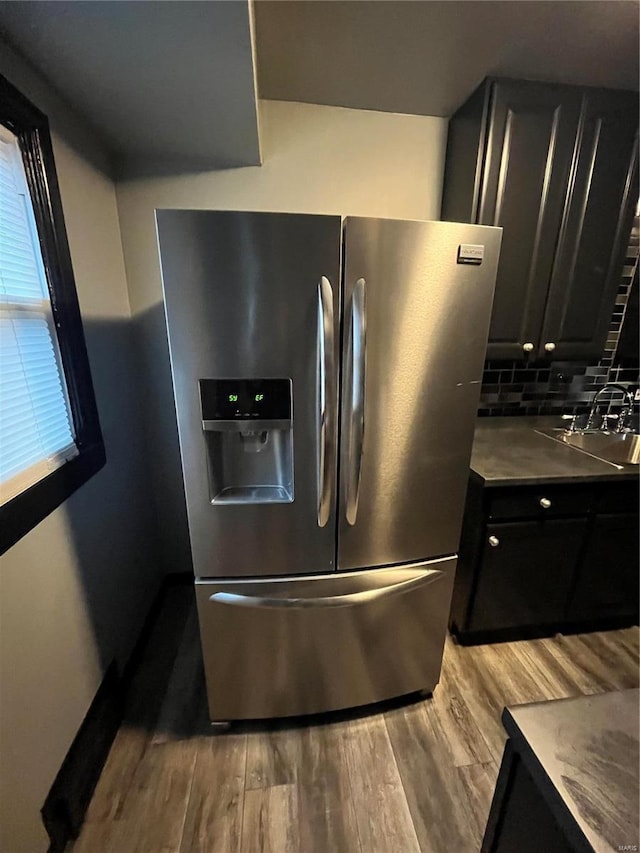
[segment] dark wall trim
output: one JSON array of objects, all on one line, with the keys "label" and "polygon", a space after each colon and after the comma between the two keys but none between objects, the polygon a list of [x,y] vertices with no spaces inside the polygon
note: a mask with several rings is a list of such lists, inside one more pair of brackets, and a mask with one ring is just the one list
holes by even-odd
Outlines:
[{"label": "dark wall trim", "polygon": [[178,585],[193,585],[194,578],[191,572],[166,575],[150,606],[133,649],[121,673],[114,662],[110,664],[82,723],[73,741],[41,809],[42,819],[50,840],[49,853],[63,853],[69,843],[79,835],[93,794],[124,716],[128,693],[137,674],[145,650],[169,588]]},{"label": "dark wall trim", "polygon": [[28,489],[0,508],[0,553],[3,553],[56,508],[105,464],[106,459],[91,376],[64,219],[47,117],[0,74],[0,122],[18,137],[36,220],[53,313],[69,397],[78,456]]},{"label": "dark wall trim", "polygon": [[78,837],[85,815],[123,716],[123,693],[115,663],[108,668],[86,716],[67,754],[41,810],[43,822],[50,839],[49,853],[63,853],[70,840]]}]

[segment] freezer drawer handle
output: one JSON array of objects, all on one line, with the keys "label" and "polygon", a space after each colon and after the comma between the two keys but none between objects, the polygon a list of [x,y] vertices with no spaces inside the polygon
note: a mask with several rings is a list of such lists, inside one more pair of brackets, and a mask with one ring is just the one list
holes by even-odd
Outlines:
[{"label": "freezer drawer handle", "polygon": [[365,426],[366,349],[366,338],[367,334],[365,280],[359,277],[353,289],[350,334],[351,368],[348,457],[346,492],[346,519],[351,526],[355,525],[357,516],[360,488],[361,471]]},{"label": "freezer drawer handle", "polygon": [[434,569],[427,572],[422,571],[419,576],[407,579],[391,584],[380,587],[349,593],[320,597],[285,597],[271,596],[265,597],[232,592],[217,591],[208,598],[211,602],[236,606],[252,608],[306,608],[329,607],[347,607],[363,604],[367,604],[396,594],[405,593],[415,586],[421,586],[438,580],[444,573],[439,570]]},{"label": "freezer drawer handle", "polygon": [[319,527],[324,527],[328,522],[332,500],[332,492],[334,464],[334,439],[335,429],[333,417],[334,409],[334,382],[335,372],[334,349],[334,326],[333,293],[329,279],[323,276],[318,285],[318,441],[317,478],[318,488],[317,521]]}]

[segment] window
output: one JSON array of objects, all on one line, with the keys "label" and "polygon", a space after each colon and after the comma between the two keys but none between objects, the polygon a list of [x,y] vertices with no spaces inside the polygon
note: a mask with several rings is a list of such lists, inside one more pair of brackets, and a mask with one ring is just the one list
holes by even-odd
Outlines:
[{"label": "window", "polygon": [[46,117],[0,76],[0,554],[46,516],[104,464],[105,459],[74,282]]},{"label": "window", "polygon": [[48,288],[18,140],[9,130],[0,126],[0,456],[0,505],[5,503],[77,454],[63,370],[58,348]]}]

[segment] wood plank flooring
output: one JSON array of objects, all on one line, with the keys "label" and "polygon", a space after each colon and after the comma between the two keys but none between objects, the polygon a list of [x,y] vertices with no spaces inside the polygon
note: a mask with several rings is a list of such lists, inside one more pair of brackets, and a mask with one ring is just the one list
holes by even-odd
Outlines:
[{"label": "wood plank flooring", "polygon": [[638,687],[638,629],[465,648],[447,640],[441,681],[431,700],[387,703],[375,713],[352,712],[300,721],[241,725],[224,734],[213,734],[209,727],[192,589],[183,585],[170,588],[128,699],[126,718],[117,736],[90,805],[82,832],[72,853],[339,853],[437,853],[479,850],[505,739],[499,717],[505,705]]}]

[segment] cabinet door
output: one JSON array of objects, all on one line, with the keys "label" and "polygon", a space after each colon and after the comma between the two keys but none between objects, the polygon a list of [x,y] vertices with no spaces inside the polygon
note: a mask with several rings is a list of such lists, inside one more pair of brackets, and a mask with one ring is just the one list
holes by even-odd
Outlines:
[{"label": "cabinet door", "polygon": [[579,569],[577,583],[569,607],[569,618],[573,621],[600,619],[611,617],[628,617],[637,620],[639,591],[638,578],[640,569],[638,552],[639,518],[636,513],[621,515],[597,515],[588,539],[583,561]]},{"label": "cabinet door", "polygon": [[524,82],[498,80],[493,83],[485,168],[478,222],[503,227],[503,237],[489,338],[488,357],[498,359],[523,358],[523,344],[530,342],[538,349],[557,237],[576,140],[582,97],[581,92],[574,88]]},{"label": "cabinet door", "polygon": [[604,349],[629,237],[634,208],[638,198],[637,177],[638,147],[638,110],[637,93],[593,91],[586,94],[577,154],[567,194],[567,201],[551,281],[539,354],[544,355],[546,345],[553,345],[552,357],[557,360],[598,358]]},{"label": "cabinet door", "polygon": [[456,112],[449,120],[445,168],[443,184],[441,218],[445,221],[476,223],[478,219],[478,210],[482,186],[483,164],[488,126],[489,105],[492,86],[491,81],[486,80]]},{"label": "cabinet door", "polygon": [[564,616],[568,597],[586,527],[586,519],[568,519],[496,524],[487,526],[485,544],[478,572],[476,592],[472,605],[468,630],[479,631],[545,625],[560,622]]}]

